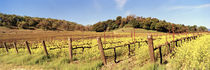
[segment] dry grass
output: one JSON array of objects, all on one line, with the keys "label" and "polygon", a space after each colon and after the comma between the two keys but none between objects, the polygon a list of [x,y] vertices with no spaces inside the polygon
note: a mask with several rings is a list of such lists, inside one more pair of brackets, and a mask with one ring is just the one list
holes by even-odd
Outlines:
[{"label": "dry grass", "polygon": [[[16,29],[11,29],[3,27],[0,27],[0,43],[5,42],[23,41],[38,41],[45,40],[49,41],[54,40],[67,40],[68,36],[69,37],[73,38],[73,40],[84,39],[90,39],[90,38],[92,39],[98,37],[102,37],[104,36],[104,32],[85,31],[50,31],[36,30],[32,30]],[[121,37],[131,37],[131,33],[129,32],[115,33],[115,31],[110,31],[112,32],[106,32],[106,38]],[[147,34],[147,32],[142,33],[140,32],[139,34],[138,30],[139,32],[138,28],[136,31],[137,31],[135,35],[137,36],[135,37],[140,36],[146,36]],[[156,32],[153,33],[156,34],[160,34],[162,33]],[[151,31],[148,31],[148,33],[151,33]],[[131,28],[130,30],[132,30]],[[126,31],[128,31],[127,29]]]},{"label": "dry grass", "polygon": [[60,40],[65,39],[69,37],[76,38],[86,38],[90,37],[101,36],[102,34],[103,33],[89,32],[91,31],[86,32],[78,31],[51,31],[35,30],[27,30],[11,29],[3,27],[0,27],[0,39],[1,43],[3,41],[9,42],[13,41],[26,40],[32,41],[43,40]]}]

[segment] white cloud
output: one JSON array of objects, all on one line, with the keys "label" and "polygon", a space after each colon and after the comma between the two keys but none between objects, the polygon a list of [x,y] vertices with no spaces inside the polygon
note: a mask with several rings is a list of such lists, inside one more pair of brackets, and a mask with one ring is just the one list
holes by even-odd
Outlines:
[{"label": "white cloud", "polygon": [[127,1],[128,0],[115,0],[116,4],[117,4],[117,8],[120,8],[118,9],[122,10]]},{"label": "white cloud", "polygon": [[210,4],[202,4],[204,5],[200,5],[194,8],[210,8]]},{"label": "white cloud", "polygon": [[173,10],[186,9],[195,9],[206,8],[210,8],[210,4],[203,4],[201,5],[188,6],[177,6],[171,7],[168,9]]}]

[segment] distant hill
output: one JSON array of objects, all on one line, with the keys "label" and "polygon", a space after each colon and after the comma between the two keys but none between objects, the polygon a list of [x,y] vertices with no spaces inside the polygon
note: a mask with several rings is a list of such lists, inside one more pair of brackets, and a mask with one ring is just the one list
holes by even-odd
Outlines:
[{"label": "distant hill", "polygon": [[207,30],[210,31],[210,29]]},{"label": "distant hill", "polygon": [[36,29],[51,30],[65,30],[69,31],[78,30],[85,30],[88,29],[84,26],[80,24],[78,24],[75,22],[74,22],[63,20],[48,18],[43,18],[35,17],[25,16],[13,15],[0,13],[0,26],[2,26],[14,29],[32,29],[32,30]]},{"label": "distant hill", "polygon": [[133,15],[132,15],[125,17],[117,16],[116,19],[109,19],[105,21],[100,21],[92,25],[88,25],[86,26],[69,21],[56,19],[48,18],[33,17],[27,16],[22,16],[7,14],[0,13],[0,26],[5,27],[7,27],[13,29],[29,29],[33,30],[37,29],[50,30],[57,30],[76,31],[94,31],[99,32],[117,30],[117,29],[130,27],[134,28],[145,29],[140,31],[142,31],[146,30],[146,33],[149,29],[150,31],[167,32],[172,32],[174,26],[174,32],[176,33],[189,32],[201,31],[205,31],[208,29],[204,26],[197,27],[196,25],[190,26],[186,26],[182,24],[176,24],[155,18],[149,17],[141,17]]},{"label": "distant hill", "polygon": [[200,31],[204,31],[208,29],[204,26],[197,27],[197,25],[189,26],[188,26],[181,24],[176,24],[155,18],[149,17],[141,17],[133,15],[131,15],[126,17],[117,16],[116,19],[109,19],[105,21],[101,21],[97,23],[92,26],[92,29],[97,32],[101,32],[109,30],[109,31],[114,30],[121,28],[129,27],[138,28],[149,30],[157,31],[162,32],[174,32],[172,31],[173,29],[175,33],[192,32],[196,32],[197,30]]}]

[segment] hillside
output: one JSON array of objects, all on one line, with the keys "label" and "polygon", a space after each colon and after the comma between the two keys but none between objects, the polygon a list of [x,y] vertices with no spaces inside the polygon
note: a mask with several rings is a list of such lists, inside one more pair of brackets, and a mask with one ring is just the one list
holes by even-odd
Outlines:
[{"label": "hillside", "polygon": [[28,29],[32,30],[36,29],[51,30],[64,30],[68,31],[81,30],[87,30],[89,29],[85,28],[86,27],[80,24],[78,24],[74,22],[63,20],[54,19],[50,18],[42,18],[36,17],[24,16],[12,15],[0,13],[0,26],[2,26],[14,29]]},{"label": "hillside", "polygon": [[101,21],[93,25],[93,27],[92,27],[94,31],[101,32],[109,30],[113,30],[126,27],[131,27],[144,29],[156,31],[165,32],[173,32],[173,29],[175,33],[192,32],[203,31],[207,31],[207,28],[205,26],[201,26],[199,27],[196,25],[191,26],[187,26],[182,24],[176,24],[155,18],[147,17],[142,17],[131,15],[132,16],[123,17],[119,16],[115,18],[117,19],[109,19],[105,21]]},{"label": "hillside", "polygon": [[201,26],[199,27],[195,25],[191,26],[186,26],[182,24],[176,24],[155,18],[147,17],[130,16],[124,17],[119,16],[115,18],[117,19],[110,19],[106,21],[101,21],[92,25],[88,26],[83,26],[85,25],[78,24],[75,22],[68,21],[49,18],[44,18],[25,16],[12,15],[0,13],[0,26],[2,26],[14,29],[28,29],[32,30],[36,29],[51,30],[73,31],[77,30],[82,31],[94,31],[99,32],[115,30],[120,28],[129,27],[138,28],[155,31],[162,32],[173,32],[172,30],[177,33],[190,32],[205,31],[209,30],[204,26]]},{"label": "hillside", "polygon": [[[114,30],[111,32],[118,33],[131,33],[131,31],[134,31],[134,28],[121,28]],[[152,30],[148,30],[139,28],[135,28],[135,33],[162,33],[157,31]]]}]

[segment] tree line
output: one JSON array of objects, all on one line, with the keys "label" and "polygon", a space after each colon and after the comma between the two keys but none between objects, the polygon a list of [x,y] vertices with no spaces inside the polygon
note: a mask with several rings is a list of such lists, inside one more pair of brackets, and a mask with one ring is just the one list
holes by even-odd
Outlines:
[{"label": "tree line", "polygon": [[82,31],[89,30],[91,29],[87,27],[89,26],[84,26],[80,24],[76,24],[78,23],[68,21],[55,19],[49,18],[45,18],[33,17],[25,16],[11,15],[0,13],[0,26],[4,26],[10,28],[26,29],[36,29],[51,30],[65,30],[69,31],[78,30]]},{"label": "tree line", "polygon": [[[154,30],[164,32],[168,32],[172,33],[174,29],[175,34],[176,33],[191,32],[205,31],[209,31],[208,30],[205,26],[199,26],[199,27],[195,25],[191,26],[186,26],[183,24],[176,24],[169,22],[164,21],[166,20],[160,20],[156,18],[146,17],[148,18],[143,17],[139,17],[134,15],[130,15],[124,18],[120,16],[116,17],[116,19],[110,19],[106,21],[101,21],[93,25],[92,29],[95,31],[100,32],[112,30],[120,28],[129,27],[140,28],[150,30]],[[173,25],[173,29],[172,27]]]},{"label": "tree line", "polygon": [[176,24],[168,22],[167,22],[164,20],[160,20],[156,18],[146,17],[148,18],[143,17],[139,17],[134,15],[132,15],[125,17],[124,18],[120,16],[116,17],[116,19],[110,19],[106,21],[101,21],[96,23],[96,24],[84,26],[85,25],[77,24],[78,23],[68,21],[55,19],[49,18],[44,18],[25,16],[12,15],[0,13],[0,26],[4,26],[9,28],[28,29],[34,29],[53,30],[60,30],[73,31],[77,30],[84,31],[94,31],[99,32],[108,31],[120,28],[129,27],[140,28],[150,30],[154,30],[164,32],[173,32],[172,28],[172,24],[174,28],[174,32],[178,33],[187,32],[207,31],[209,30],[204,26],[199,26],[199,27],[195,25],[191,26],[186,26],[182,24]]}]

